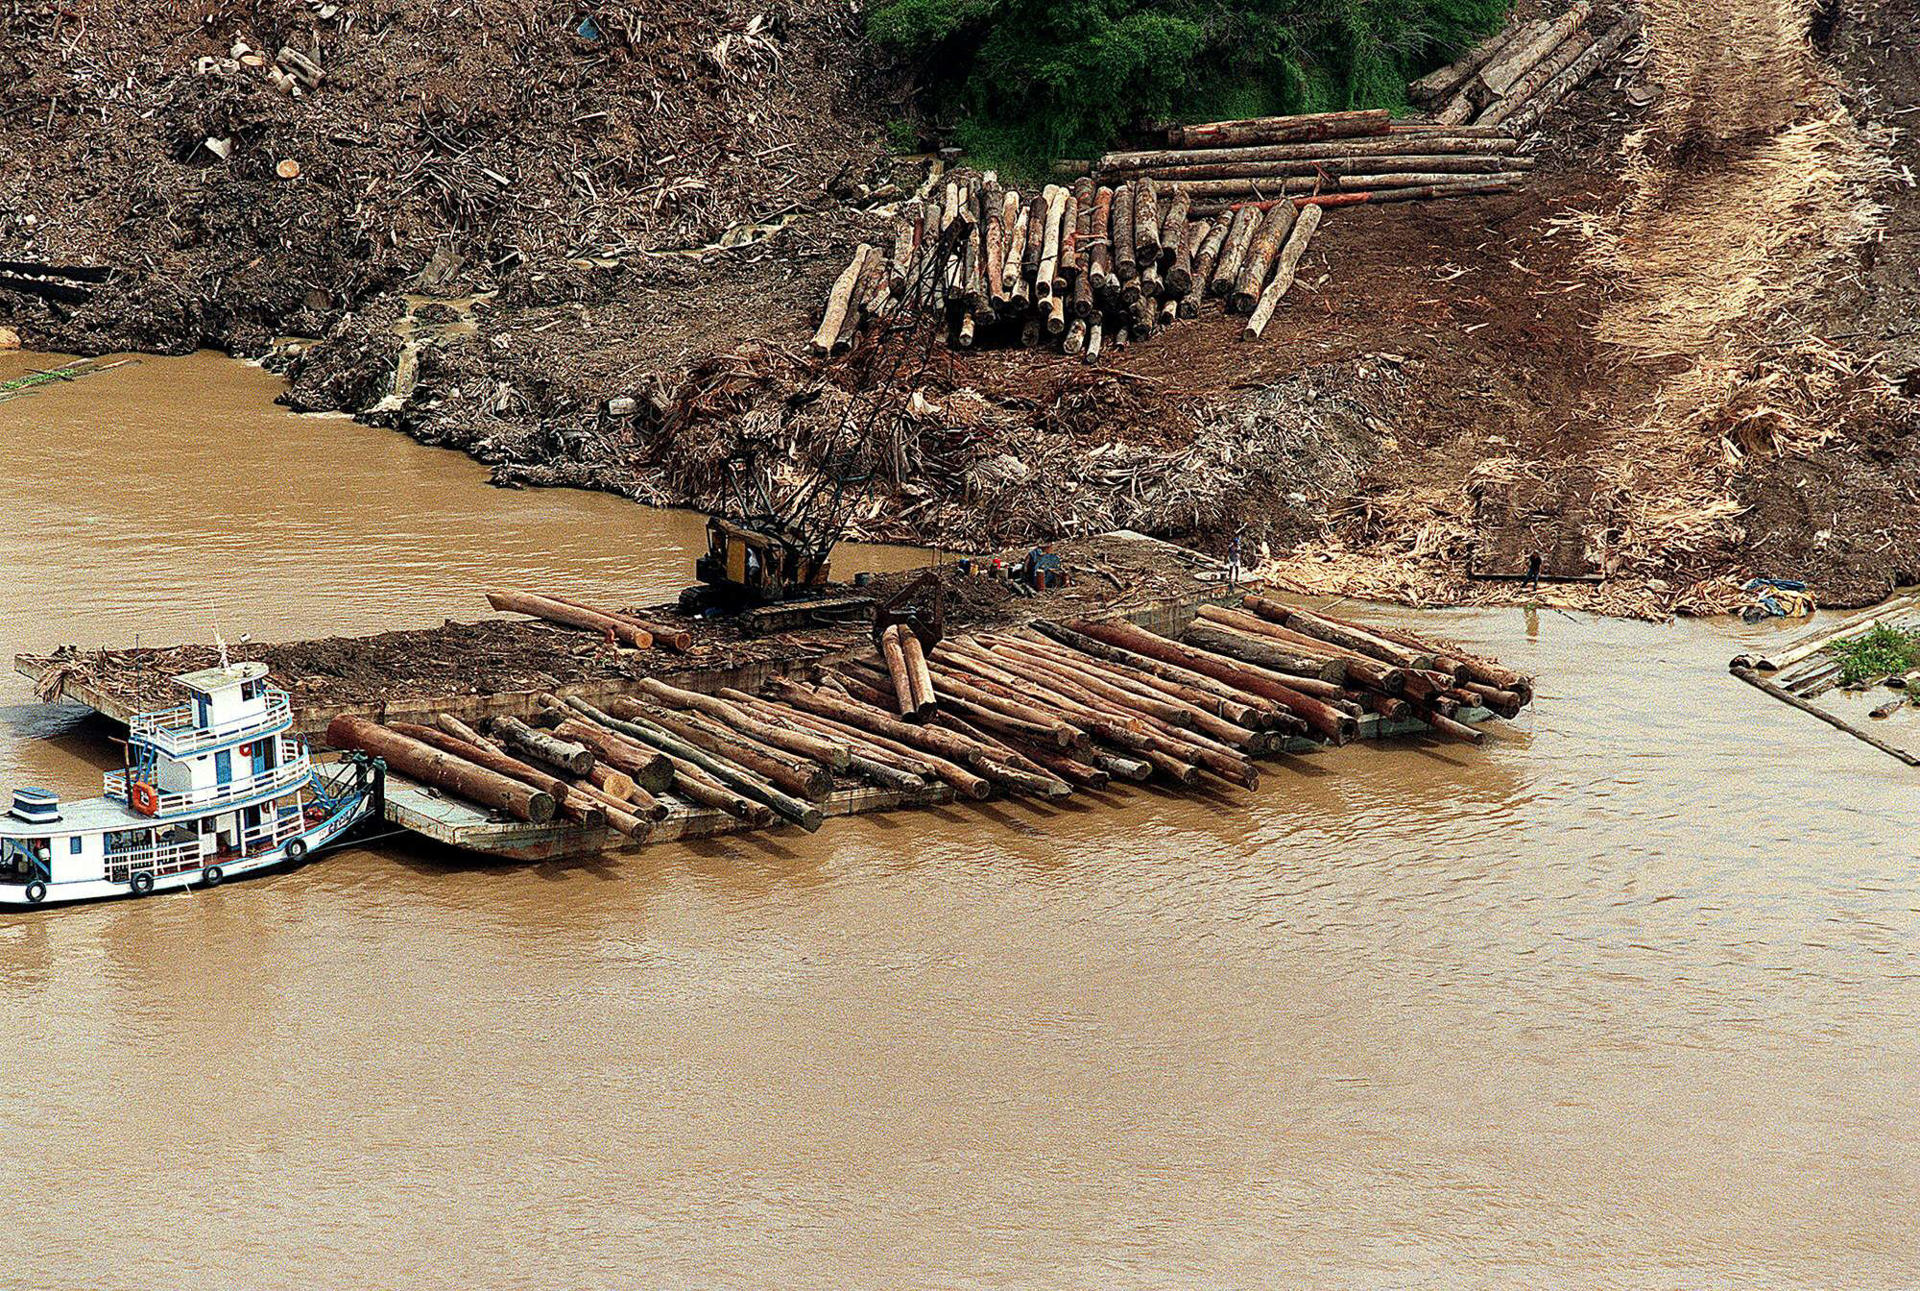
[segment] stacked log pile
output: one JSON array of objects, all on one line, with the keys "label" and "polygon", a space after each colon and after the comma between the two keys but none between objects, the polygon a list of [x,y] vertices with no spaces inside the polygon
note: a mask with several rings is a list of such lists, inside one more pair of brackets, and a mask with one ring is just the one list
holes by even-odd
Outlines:
[{"label": "stacked log pile", "polygon": [[[1410,85],[1412,98],[1435,109],[1429,121],[1395,123],[1384,109],[1258,118],[1171,127],[1166,148],[1108,153],[1096,165],[1102,182],[1179,183],[1190,196],[1190,216],[1237,220],[1246,206],[1289,202],[1300,208],[1433,200],[1512,191],[1524,181],[1534,162],[1520,153],[1521,141],[1574,89],[1618,54],[1640,28],[1640,15],[1633,9],[1598,31],[1588,29],[1595,10],[1590,0],[1579,0],[1556,19],[1510,26],[1457,61]],[[1227,247],[1241,245],[1237,232],[1228,236]]]},{"label": "stacked log pile", "polygon": [[329,743],[384,758],[395,772],[517,820],[605,828],[641,843],[674,814],[716,810],[753,829],[785,822],[817,831],[832,793],[865,785],[902,795],[900,802],[1013,795],[1053,800],[1120,781],[1257,788],[1260,759],[1310,743],[1344,745],[1371,719],[1416,720],[1440,738],[1479,744],[1483,734],[1464,717],[1514,717],[1533,700],[1531,681],[1493,661],[1250,595],[1236,608],[1207,606],[1176,640],[1118,620],[1035,621],[1022,629],[943,640],[929,651],[903,627],[883,632],[876,654],[832,664],[812,682],[776,678],[756,694],[727,688],[708,694],[645,678],[636,695],[598,704],[546,694],[532,722],[496,717],[484,733],[443,714],[430,724],[380,723],[343,716],[328,730]]},{"label": "stacked log pile", "polygon": [[1412,101],[1430,107],[1432,120],[1440,128],[1473,127],[1500,131],[1518,140],[1536,129],[1544,116],[1596,71],[1614,58],[1640,29],[1641,15],[1631,7],[1615,20],[1596,29],[1589,24],[1595,15],[1591,0],[1579,0],[1556,18],[1514,23],[1451,64],[1409,85]]},{"label": "stacked log pile", "polygon": [[990,344],[1049,347],[1090,364],[1179,320],[1195,318],[1209,301],[1227,298],[1227,308],[1249,317],[1245,339],[1259,338],[1288,289],[1321,219],[1320,212],[1250,208],[1241,228],[1210,196],[1208,185],[1172,181],[1144,171],[1107,186],[1085,177],[1071,186],[1050,185],[1031,197],[1002,187],[993,173],[949,177],[943,201],[909,202],[897,217],[890,254],[864,244],[831,291],[812,347],[817,354],[837,353],[851,345],[862,325],[889,317],[898,309],[932,312],[944,318],[949,346],[963,351]]},{"label": "stacked log pile", "polygon": [[786,679],[771,684],[768,695],[822,731],[854,742],[871,741],[918,773],[942,778],[966,797],[1000,791],[1052,799],[1119,780],[1153,779],[1188,787],[1215,782],[1253,789],[1259,782],[1256,760],[1302,740],[1343,745],[1369,716],[1421,722],[1438,737],[1478,744],[1482,732],[1460,718],[1485,712],[1511,720],[1533,701],[1531,680],[1492,661],[1249,595],[1239,610],[1208,606],[1176,641],[1122,621],[1034,622],[1022,630],[943,640],[926,663],[941,698],[931,715],[912,710],[883,658],[836,663],[813,686]]},{"label": "stacked log pile", "polygon": [[1199,218],[1224,214],[1231,220],[1251,204],[1262,210],[1288,203],[1301,209],[1466,196],[1511,190],[1521,182],[1533,161],[1518,155],[1519,142],[1505,131],[1484,126],[1445,125],[1397,126],[1384,109],[1242,120],[1172,128],[1168,148],[1114,152],[1101,157],[1097,170],[1103,182],[1179,183],[1190,196],[1192,213]]}]

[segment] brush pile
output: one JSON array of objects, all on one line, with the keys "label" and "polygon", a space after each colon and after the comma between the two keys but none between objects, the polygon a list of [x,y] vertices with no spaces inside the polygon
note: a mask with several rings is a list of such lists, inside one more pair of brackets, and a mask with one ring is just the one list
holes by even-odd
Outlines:
[{"label": "brush pile", "polygon": [[1588,26],[1596,7],[1588,0],[1579,0],[1557,18],[1511,24],[1457,61],[1409,85],[1410,98],[1433,109],[1432,120],[1443,129],[1469,125],[1498,130],[1520,139],[1536,128],[1544,116],[1617,54],[1640,29],[1641,15],[1631,7],[1611,23],[1595,31]]}]

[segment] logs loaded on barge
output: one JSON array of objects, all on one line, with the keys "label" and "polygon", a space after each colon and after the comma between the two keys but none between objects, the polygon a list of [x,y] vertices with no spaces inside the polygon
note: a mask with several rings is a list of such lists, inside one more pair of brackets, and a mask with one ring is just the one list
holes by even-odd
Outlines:
[{"label": "logs loaded on barge", "polygon": [[[639,679],[633,695],[599,703],[543,692],[531,721],[501,716],[480,730],[443,713],[427,725],[338,717],[328,729],[329,744],[382,758],[399,779],[389,818],[446,842],[509,856],[551,856],[789,825],[814,833],[830,815],[1005,796],[1052,800],[1128,782],[1227,792],[1259,788],[1262,763],[1367,736],[1413,733],[1479,745],[1488,717],[1514,718],[1532,702],[1532,681],[1492,660],[1248,594],[1235,606],[1205,605],[1180,632],[1168,636],[1120,619],[1034,620],[1021,626],[939,640],[921,653],[902,645],[919,639],[900,627],[884,632],[876,647],[751,690]],[[408,791],[410,781],[440,796]]]},{"label": "logs loaded on barge", "polygon": [[[1221,566],[1196,552],[1125,532],[1056,545],[1066,583],[1038,589],[941,565],[943,615],[932,625],[916,613],[867,623],[830,622],[770,637],[742,637],[727,622],[658,607],[636,612],[550,590],[489,593],[507,617],[410,632],[254,647],[289,693],[294,728],[387,763],[387,821],[443,844],[510,859],[587,855],[669,840],[795,826],[810,833],[836,815],[1011,796],[1043,803],[1144,782],[1231,799],[1307,753],[1360,738],[1406,735],[1479,744],[1487,718],[1515,716],[1532,701],[1530,680],[1489,659],[1284,603],[1224,580]],[[67,697],[116,717],[147,702],[152,679],[197,665],[207,646],[125,651],[67,651],[18,660],[46,698]],[[914,571],[875,580],[876,598],[925,578]]]}]

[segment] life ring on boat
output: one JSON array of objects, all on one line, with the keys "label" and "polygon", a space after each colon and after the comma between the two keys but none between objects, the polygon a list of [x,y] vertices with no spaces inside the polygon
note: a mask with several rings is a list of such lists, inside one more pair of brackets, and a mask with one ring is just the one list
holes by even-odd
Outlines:
[{"label": "life ring on boat", "polygon": [[202,873],[203,884],[210,887],[219,885],[224,877],[224,872],[221,866],[217,865],[206,866]]},{"label": "life ring on boat", "polygon": [[47,892],[47,887],[44,882],[36,880],[27,884],[23,893],[26,901],[31,904],[38,904],[45,899]]},{"label": "life ring on boat", "polygon": [[158,814],[160,802],[158,792],[154,786],[146,782],[135,781],[129,786],[128,795],[129,804],[133,810],[143,815],[152,816]]},{"label": "life ring on boat", "polygon": [[285,853],[288,860],[297,862],[305,857],[309,849],[304,840],[296,838],[290,841],[286,846]]},{"label": "life ring on boat", "polygon": [[129,881],[131,890],[135,895],[146,895],[154,889],[154,877],[151,872],[140,871],[132,874]]}]

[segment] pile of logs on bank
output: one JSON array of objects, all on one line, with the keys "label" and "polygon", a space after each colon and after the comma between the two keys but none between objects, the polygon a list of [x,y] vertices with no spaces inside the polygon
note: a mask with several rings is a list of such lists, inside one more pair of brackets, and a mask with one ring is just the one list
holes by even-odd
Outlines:
[{"label": "pile of logs on bank", "polygon": [[1617,55],[1641,26],[1632,8],[1599,32],[1587,30],[1595,6],[1579,0],[1556,19],[1511,25],[1460,59],[1410,85],[1413,101],[1432,106],[1431,118],[1395,122],[1385,109],[1254,118],[1169,127],[1167,147],[1107,153],[1078,181],[1025,194],[1003,186],[993,173],[950,172],[899,211],[887,244],[863,244],[833,287],[811,348],[823,356],[850,348],[862,325],[906,313],[943,316],[949,345],[963,350],[989,343],[1052,347],[1089,363],[1215,303],[1244,320],[1241,339],[1259,340],[1294,284],[1303,258],[1328,208],[1478,197],[1517,189],[1534,165],[1522,142],[1567,95]]},{"label": "pile of logs on bank", "polygon": [[429,725],[337,718],[328,742],[380,757],[402,775],[521,821],[544,825],[558,817],[644,841],[671,814],[715,809],[754,829],[782,821],[817,831],[835,791],[870,786],[905,795],[900,802],[1013,795],[1052,800],[1119,781],[1252,789],[1259,784],[1258,758],[1351,741],[1367,724],[1420,722],[1430,736],[1479,744],[1485,717],[1515,718],[1532,700],[1532,681],[1502,665],[1402,633],[1370,628],[1249,594],[1237,608],[1206,606],[1177,639],[1116,620],[1037,621],[1021,628],[923,644],[898,627],[881,636],[874,654],[822,667],[811,681],[778,677],[756,693],[723,688],[707,693],[655,679],[638,680],[635,695],[597,705],[547,694],[533,719],[495,718],[483,732],[444,715]]}]

